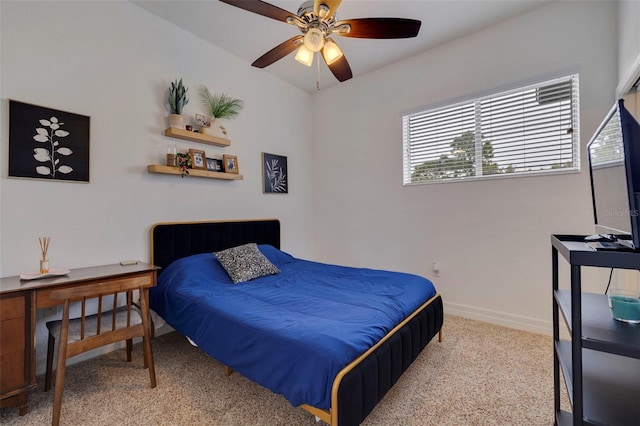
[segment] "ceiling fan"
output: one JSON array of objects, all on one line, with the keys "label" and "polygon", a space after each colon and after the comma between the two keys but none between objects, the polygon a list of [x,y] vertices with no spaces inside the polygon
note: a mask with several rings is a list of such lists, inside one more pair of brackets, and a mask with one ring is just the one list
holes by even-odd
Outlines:
[{"label": "ceiling fan", "polygon": [[308,66],[312,64],[314,53],[321,51],[323,59],[334,76],[341,82],[352,78],[351,68],[342,51],[331,37],[333,35],[357,38],[384,39],[409,38],[417,36],[422,22],[418,20],[399,18],[367,18],[340,20],[336,20],[336,10],[343,0],[312,0],[304,2],[299,8],[297,15],[261,0],[219,0],[230,5],[298,27],[302,34],[292,37],[269,51],[252,63],[254,67],[263,68],[272,64],[296,50],[296,60]]}]

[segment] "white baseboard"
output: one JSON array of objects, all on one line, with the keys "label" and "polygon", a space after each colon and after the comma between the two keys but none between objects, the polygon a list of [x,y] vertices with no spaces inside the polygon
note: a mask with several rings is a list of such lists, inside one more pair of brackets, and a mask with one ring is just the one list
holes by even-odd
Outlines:
[{"label": "white baseboard", "polygon": [[546,321],[528,317],[512,314],[461,304],[448,302],[444,302],[444,310],[445,314],[449,314],[471,319],[490,323],[526,331],[552,336],[553,332],[553,325],[551,321]]}]

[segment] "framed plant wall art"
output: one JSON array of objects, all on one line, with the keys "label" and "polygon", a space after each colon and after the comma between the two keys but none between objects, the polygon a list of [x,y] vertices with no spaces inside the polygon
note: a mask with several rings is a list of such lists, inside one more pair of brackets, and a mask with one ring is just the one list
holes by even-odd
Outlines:
[{"label": "framed plant wall art", "polygon": [[90,117],[73,113],[11,100],[9,100],[9,129],[8,176],[15,177],[84,182],[89,182],[89,147]]},{"label": "framed plant wall art", "polygon": [[263,193],[288,193],[288,180],[287,157],[268,153],[262,153],[263,183]]}]

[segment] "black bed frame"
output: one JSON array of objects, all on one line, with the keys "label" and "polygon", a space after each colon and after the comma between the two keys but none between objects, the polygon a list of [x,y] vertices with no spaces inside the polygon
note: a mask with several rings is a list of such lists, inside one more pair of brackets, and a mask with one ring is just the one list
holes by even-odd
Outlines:
[{"label": "black bed frame", "polygon": [[[433,337],[440,333],[443,322],[443,304],[439,294],[422,306],[363,355],[343,369],[334,380],[332,396],[332,409],[328,411],[305,405],[301,407],[333,426],[358,426],[371,412]],[[259,219],[253,220],[165,223],[158,223],[151,227],[151,263],[164,268],[174,260],[190,255],[217,251],[247,243],[269,244],[280,249],[280,222],[276,219]]]}]

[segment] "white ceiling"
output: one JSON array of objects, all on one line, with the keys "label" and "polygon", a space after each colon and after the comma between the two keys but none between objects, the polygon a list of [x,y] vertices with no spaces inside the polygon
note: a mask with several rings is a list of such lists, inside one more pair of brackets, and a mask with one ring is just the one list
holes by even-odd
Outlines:
[{"label": "white ceiling", "polygon": [[[549,0],[343,0],[337,11],[337,19],[377,17],[392,17],[416,19],[423,22],[417,38],[389,40],[376,40],[339,37],[333,37],[345,53],[355,78],[365,73],[420,53],[446,42],[547,4]],[[256,59],[280,43],[300,33],[296,27],[234,7],[216,0],[140,0],[133,3],[246,61],[248,67]],[[262,70],[273,74],[310,93],[315,93],[318,79],[321,89],[350,82],[338,83],[322,61],[318,74],[317,57],[310,68],[296,62],[293,53]],[[304,0],[271,0],[271,4],[295,13]]]}]

